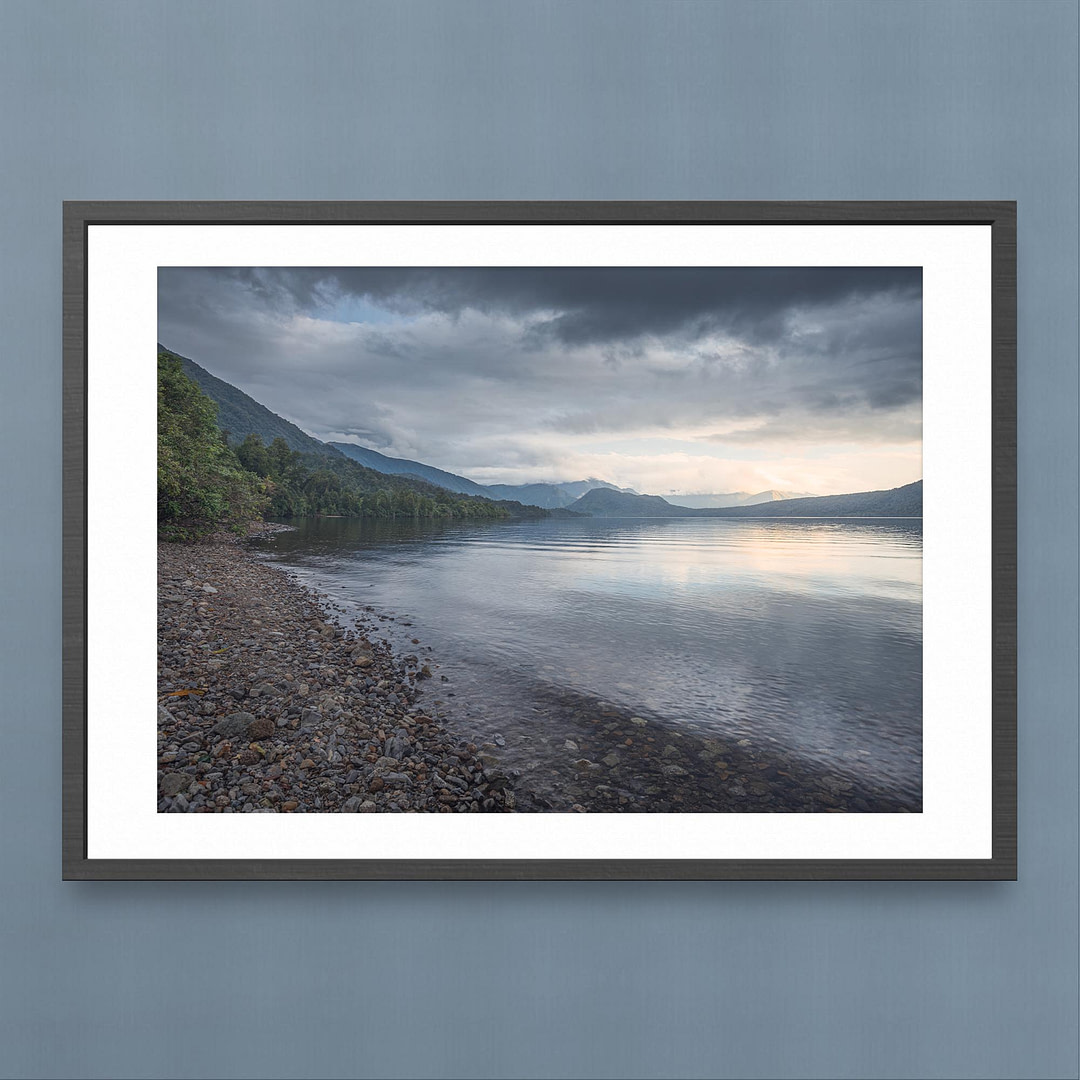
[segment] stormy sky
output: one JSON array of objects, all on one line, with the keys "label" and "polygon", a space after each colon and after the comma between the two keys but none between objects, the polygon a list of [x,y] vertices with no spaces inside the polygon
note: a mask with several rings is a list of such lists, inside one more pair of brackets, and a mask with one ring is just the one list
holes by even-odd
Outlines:
[{"label": "stormy sky", "polygon": [[161,268],[159,272],[159,340],[321,439],[356,442],[393,456],[409,457],[488,483],[572,480],[593,476],[655,494],[776,489],[825,494],[898,486],[921,477],[922,311],[920,267],[829,268],[337,268]]}]

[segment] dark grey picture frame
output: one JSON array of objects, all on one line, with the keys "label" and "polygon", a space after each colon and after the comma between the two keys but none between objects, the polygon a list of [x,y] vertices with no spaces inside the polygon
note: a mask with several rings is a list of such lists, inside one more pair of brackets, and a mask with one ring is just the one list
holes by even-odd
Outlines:
[{"label": "dark grey picture frame", "polygon": [[[848,880],[865,879],[1015,880],[1017,875],[1016,278],[1016,203],[1009,201],[901,202],[145,202],[65,202],[63,226],[63,846],[63,879],[265,879],[661,880],[760,879]],[[87,243],[89,226],[111,224],[265,224],[269,225],[460,224],[990,225],[992,255],[992,717],[992,857],[980,860],[922,859],[553,860],[91,859],[87,857]]]}]

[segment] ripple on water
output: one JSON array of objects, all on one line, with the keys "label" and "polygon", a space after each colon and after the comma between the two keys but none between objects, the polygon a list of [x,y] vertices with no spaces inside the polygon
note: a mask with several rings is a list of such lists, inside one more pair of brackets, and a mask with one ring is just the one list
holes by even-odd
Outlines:
[{"label": "ripple on water", "polygon": [[718,736],[769,740],[817,769],[842,771],[911,797],[921,790],[921,523],[661,519],[652,521],[549,521],[475,526],[315,521],[265,542],[266,555],[317,581],[347,610],[407,615],[410,628],[385,620],[377,626],[395,644],[413,650],[412,637],[431,650],[448,682],[442,709],[482,735],[486,727],[531,740],[530,761],[561,753],[540,742],[544,726],[560,728],[558,695],[568,693],[647,713],[658,723]]}]

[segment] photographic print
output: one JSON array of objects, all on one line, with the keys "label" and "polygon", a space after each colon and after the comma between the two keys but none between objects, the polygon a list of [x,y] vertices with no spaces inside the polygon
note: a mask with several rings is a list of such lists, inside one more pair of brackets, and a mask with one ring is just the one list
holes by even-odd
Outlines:
[{"label": "photographic print", "polygon": [[158,272],[159,811],[174,813],[511,812],[913,813],[921,810],[922,288],[920,267],[598,267],[172,267]]},{"label": "photographic print", "polygon": [[1014,212],[1010,204],[212,204],[87,203],[65,207],[65,875],[70,877],[519,878],[1009,877],[1015,874]]}]

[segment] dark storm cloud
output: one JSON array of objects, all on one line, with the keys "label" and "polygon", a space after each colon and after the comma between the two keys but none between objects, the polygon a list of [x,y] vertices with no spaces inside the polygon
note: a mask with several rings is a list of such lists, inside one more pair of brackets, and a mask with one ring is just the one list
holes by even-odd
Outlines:
[{"label": "dark storm cloud", "polygon": [[366,268],[227,268],[185,271],[245,288],[252,301],[279,310],[314,310],[351,296],[403,315],[430,312],[457,315],[467,310],[518,317],[530,322],[533,334],[546,334],[567,345],[628,341],[646,335],[661,336],[677,332],[692,338],[723,328],[762,343],[782,336],[790,312],[826,307],[853,299],[885,295],[908,299],[921,297],[921,267],[837,267],[813,268],[680,267]]},{"label": "dark storm cloud", "polygon": [[790,443],[799,439],[870,444],[917,436],[922,387],[921,268],[598,268],[162,268],[159,272],[159,339],[319,437],[348,435],[384,451],[463,470],[513,463],[541,465],[554,460],[568,440],[640,437],[642,431],[669,432],[674,440],[693,430],[708,444]]}]

